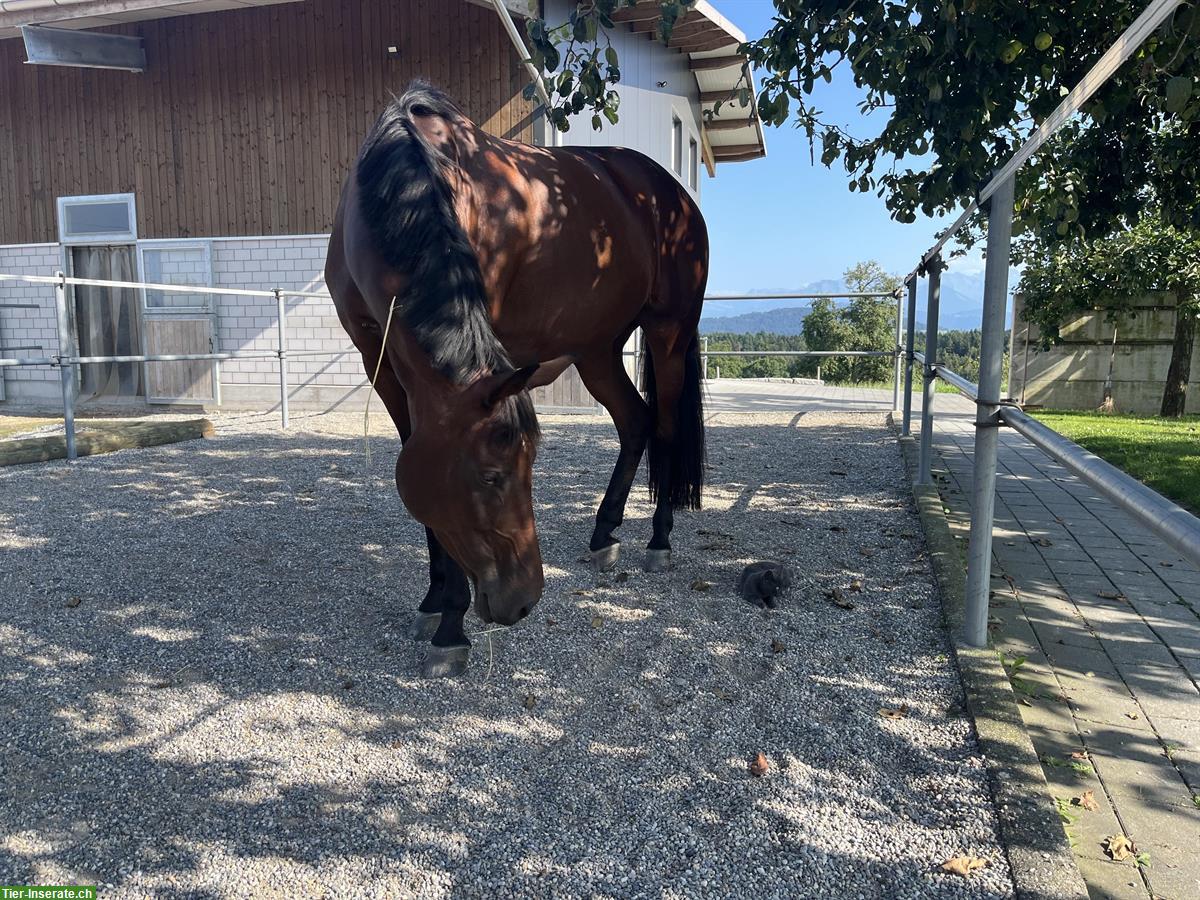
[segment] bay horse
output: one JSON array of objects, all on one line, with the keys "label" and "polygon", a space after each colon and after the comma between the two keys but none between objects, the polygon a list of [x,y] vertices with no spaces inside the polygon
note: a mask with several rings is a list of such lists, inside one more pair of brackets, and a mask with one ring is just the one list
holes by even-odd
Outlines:
[{"label": "bay horse", "polygon": [[[368,134],[340,197],[324,273],[339,315],[403,441],[395,471],[398,492],[409,513],[426,528],[431,582],[409,635],[432,642],[422,670],[430,677],[460,674],[471,646],[462,627],[474,584],[476,612],[485,621],[511,626],[540,599],[544,583],[532,501],[532,469],[540,433],[528,389],[551,382],[573,363],[588,390],[612,417],[621,443],[616,465],[598,510],[589,549],[599,569],[615,567],[621,547],[615,534],[646,446],[650,487],[655,507],[645,566],[652,571],[668,569],[674,509],[699,508],[705,468],[698,325],[707,277],[709,240],[698,206],[676,178],[644,154],[621,148],[542,148],[494,137],[473,124],[444,93],[416,81],[388,105]],[[644,329],[644,400],[623,365],[623,348],[636,327]]]}]

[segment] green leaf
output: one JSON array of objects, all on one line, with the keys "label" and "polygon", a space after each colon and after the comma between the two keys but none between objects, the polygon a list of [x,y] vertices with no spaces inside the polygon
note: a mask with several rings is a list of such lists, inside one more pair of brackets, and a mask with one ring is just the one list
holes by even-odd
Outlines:
[{"label": "green leaf", "polygon": [[1037,50],[1044,51],[1050,48],[1053,43],[1053,38],[1048,32],[1042,31],[1034,38],[1034,45]]},{"label": "green leaf", "polygon": [[602,124],[600,116],[596,114],[592,116],[591,121],[592,126],[595,131],[600,131],[602,128]]},{"label": "green leaf", "polygon": [[1176,113],[1183,111],[1192,95],[1193,89],[1193,80],[1190,76],[1178,75],[1168,80],[1166,87],[1166,108],[1169,112]]},{"label": "green leaf", "polygon": [[611,67],[617,67],[619,62],[616,50],[611,45],[605,48],[605,56],[607,64]]}]

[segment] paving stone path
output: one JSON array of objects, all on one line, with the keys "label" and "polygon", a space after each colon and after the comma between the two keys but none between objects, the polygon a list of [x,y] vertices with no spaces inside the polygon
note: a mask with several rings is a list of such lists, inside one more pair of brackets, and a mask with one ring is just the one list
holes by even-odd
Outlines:
[{"label": "paving stone path", "polygon": [[[993,551],[992,637],[1013,677],[1022,713],[1073,842],[1079,864],[1093,898],[1200,898],[1200,570],[1017,433],[1004,430],[1001,437]],[[958,396],[938,395],[935,440],[938,483],[956,533],[966,540],[972,477],[973,406]],[[1107,837],[1123,834],[1133,841],[1144,865],[1111,860],[1102,847]],[[1078,805],[1089,790],[1096,810]]]}]

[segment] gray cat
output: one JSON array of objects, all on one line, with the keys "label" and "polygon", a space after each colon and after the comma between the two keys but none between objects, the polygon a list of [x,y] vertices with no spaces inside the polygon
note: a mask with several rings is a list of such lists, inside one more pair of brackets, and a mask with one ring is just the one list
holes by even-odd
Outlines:
[{"label": "gray cat", "polygon": [[791,586],[791,576],[787,567],[780,562],[768,560],[754,563],[746,566],[739,576],[738,585],[742,598],[758,607],[774,609],[777,605],[776,596]]}]

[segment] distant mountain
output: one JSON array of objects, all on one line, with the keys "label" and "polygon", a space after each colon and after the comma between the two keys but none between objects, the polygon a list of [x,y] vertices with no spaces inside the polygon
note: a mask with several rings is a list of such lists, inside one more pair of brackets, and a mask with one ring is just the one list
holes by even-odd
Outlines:
[{"label": "distant mountain", "polygon": [[761,332],[783,335],[801,335],[804,319],[811,310],[811,306],[796,307],[749,312],[734,316],[725,316],[701,319],[699,329],[702,334],[722,332],[737,334],[751,334]]},{"label": "distant mountain", "polygon": [[[718,296],[705,302],[699,330],[703,333],[725,332],[740,333],[766,332],[792,336],[801,333],[803,320],[811,309],[810,301],[800,299],[786,300],[771,299],[738,301],[722,300]],[[965,273],[945,272],[942,278],[939,324],[941,330],[972,330],[981,327],[983,284],[983,273]],[[782,289],[757,289],[745,293],[769,296],[784,293],[836,293],[847,289],[841,279],[826,279],[797,287]],[[926,282],[922,281],[918,288],[917,318],[920,326],[924,326],[927,291]]]}]

